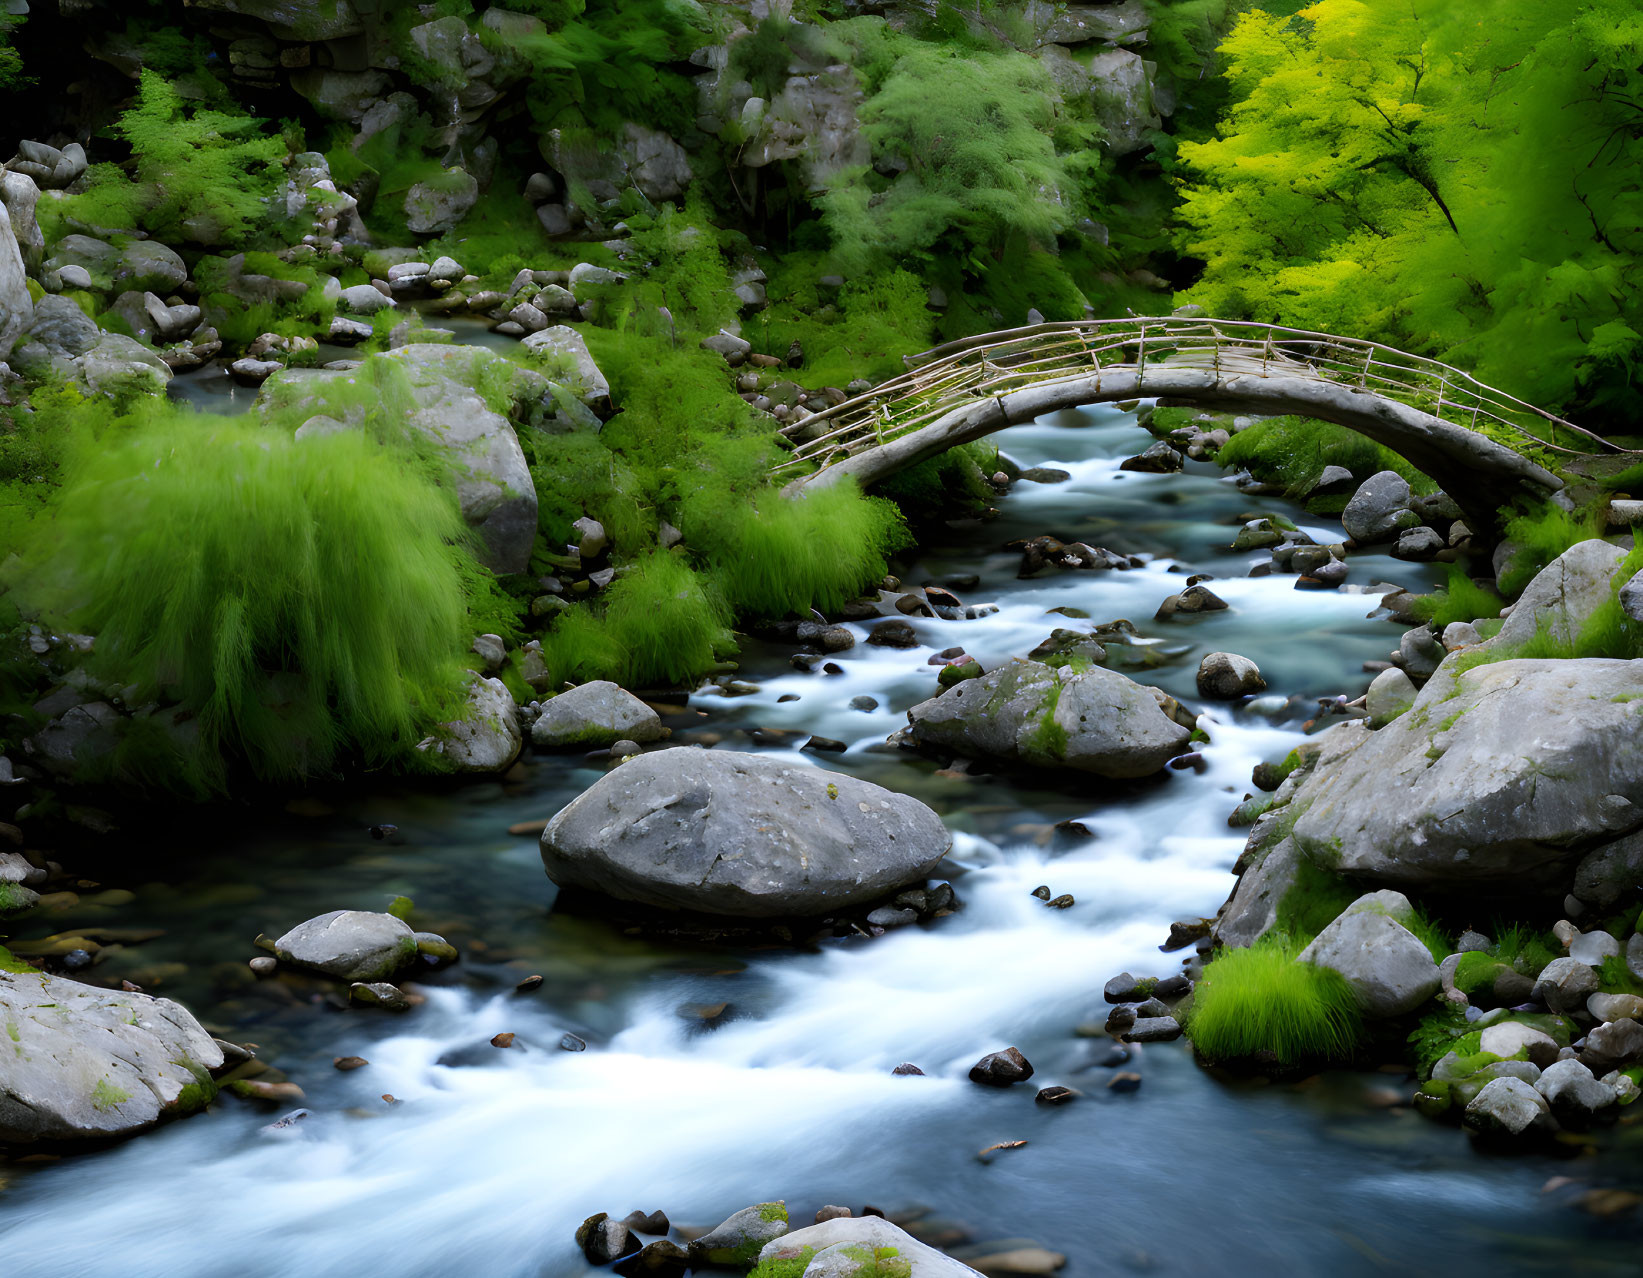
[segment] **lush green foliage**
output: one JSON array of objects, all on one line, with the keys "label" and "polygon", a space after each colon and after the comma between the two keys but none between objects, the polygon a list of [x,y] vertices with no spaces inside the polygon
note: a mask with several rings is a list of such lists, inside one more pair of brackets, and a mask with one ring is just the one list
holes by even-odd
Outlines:
[{"label": "lush green foliage", "polygon": [[[112,166],[99,166],[87,193],[55,204],[58,215],[113,229],[134,226],[168,241],[239,245],[246,243],[269,216],[269,203],[276,191],[286,144],[282,135],[267,133],[263,119],[184,101],[173,84],[155,71],[143,70],[136,104],[121,115],[116,131],[131,145],[134,157],[134,183]],[[52,205],[41,206],[51,218]]]},{"label": "lush green foliage", "polygon": [[1539,509],[1510,519],[1505,526],[1505,539],[1517,548],[1498,578],[1499,588],[1509,596],[1517,595],[1536,574],[1554,559],[1578,543],[1601,536],[1604,530],[1602,510],[1567,511],[1548,503]]},{"label": "lush green foliage", "polygon": [[347,756],[372,764],[402,757],[451,702],[467,634],[458,544],[465,533],[452,501],[394,455],[358,433],[343,433],[303,441],[241,424],[181,416],[85,447],[74,460],[53,516],[38,532],[29,585],[62,622],[97,635],[94,668],[115,684],[132,686],[136,702],[174,696],[198,712],[199,748],[180,763],[197,789],[221,784],[223,758],[242,759],[260,778],[288,780],[325,771]]},{"label": "lush green foliage", "polygon": [[1437,485],[1399,455],[1348,428],[1317,420],[1286,416],[1262,420],[1231,437],[1216,456],[1221,465],[1247,467],[1262,481],[1283,484],[1292,497],[1304,497],[1316,484],[1324,469],[1332,465],[1346,468],[1360,481],[1382,470],[1392,469],[1409,481],[1413,490],[1424,493],[1435,491]]},{"label": "lush green foliage", "polygon": [[630,686],[687,685],[735,649],[728,627],[729,613],[715,591],[679,555],[657,551],[629,567],[610,589],[598,615],[583,608],[563,614],[543,641],[542,652],[553,682],[610,678]]},{"label": "lush green foliage", "polygon": [[822,201],[838,255],[849,271],[864,271],[887,260],[955,251],[972,255],[980,268],[1014,239],[1053,243],[1081,207],[1080,192],[1096,157],[1094,125],[1077,126],[1070,116],[1057,117],[1058,91],[1036,58],[1012,51],[967,53],[952,47],[920,44],[908,47],[860,113],[863,133],[878,157],[902,168],[893,179],[881,180],[873,170],[857,170],[836,180]]},{"label": "lush green foliage", "polygon": [[1638,415],[1643,306],[1634,259],[1643,246],[1643,211],[1635,176],[1643,160],[1643,121],[1636,98],[1643,55],[1643,16],[1629,0],[1590,0],[1582,5],[1524,4],[1514,0],[1459,0],[1414,7],[1389,0],[1321,0],[1293,18],[1248,11],[1221,47],[1234,99],[1218,139],[1180,146],[1195,176],[1184,192],[1182,245],[1207,265],[1190,296],[1216,314],[1278,320],[1327,331],[1378,336],[1411,350],[1441,354],[1541,405],[1567,406],[1616,425]]},{"label": "lush green foliage", "polygon": [[1415,612],[1440,629],[1455,621],[1470,622],[1477,619],[1497,617],[1502,606],[1502,599],[1494,591],[1472,579],[1460,564],[1447,565],[1446,583],[1442,588],[1417,602]]},{"label": "lush green foliage", "polygon": [[1228,1061],[1269,1054],[1282,1064],[1347,1059],[1362,1033],[1361,1014],[1354,994],[1338,972],[1296,961],[1301,947],[1284,935],[1271,934],[1248,948],[1223,950],[1205,968],[1184,1028],[1199,1053],[1213,1061]]}]

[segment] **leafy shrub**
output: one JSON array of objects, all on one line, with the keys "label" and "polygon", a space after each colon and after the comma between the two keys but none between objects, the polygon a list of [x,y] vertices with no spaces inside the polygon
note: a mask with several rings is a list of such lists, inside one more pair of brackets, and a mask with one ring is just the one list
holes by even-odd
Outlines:
[{"label": "leafy shrub", "polygon": [[1223,466],[1244,466],[1265,481],[1283,484],[1293,497],[1304,496],[1328,465],[1344,466],[1359,481],[1387,468],[1401,474],[1416,492],[1429,493],[1436,490],[1436,484],[1395,452],[1346,427],[1310,419],[1288,416],[1263,420],[1232,436],[1219,451],[1218,460]]},{"label": "leafy shrub", "polygon": [[1494,591],[1474,581],[1459,564],[1446,565],[1447,579],[1445,585],[1433,594],[1423,597],[1414,605],[1416,614],[1441,629],[1452,622],[1497,617],[1503,602]]},{"label": "leafy shrub", "polygon": [[56,213],[116,229],[134,225],[167,241],[236,245],[248,242],[259,226],[265,222],[281,176],[279,162],[287,150],[283,136],[266,134],[266,121],[185,101],[163,75],[145,69],[141,74],[137,103],[120,116],[116,131],[133,147],[136,181],[130,183],[111,165],[98,166],[88,193],[53,202]]},{"label": "leafy shrub", "polygon": [[1500,588],[1508,597],[1517,595],[1542,568],[1577,543],[1602,536],[1604,530],[1601,510],[1567,511],[1548,503],[1539,509],[1510,519],[1505,526],[1505,539],[1518,547],[1510,561],[1497,578]]},{"label": "leafy shrub", "polygon": [[1210,1061],[1227,1061],[1269,1054],[1284,1065],[1313,1060],[1341,1060],[1350,1056],[1362,1033],[1361,1013],[1355,996],[1343,977],[1331,970],[1296,961],[1301,947],[1284,935],[1270,934],[1248,948],[1221,951],[1204,969],[1185,1028],[1196,1049]]},{"label": "leafy shrub", "polygon": [[729,615],[722,601],[679,555],[657,551],[636,563],[612,585],[601,612],[581,608],[563,614],[543,641],[542,650],[552,681],[610,678],[631,686],[684,683],[702,674],[734,647],[728,628]]},{"label": "leafy shrub", "polygon": [[179,416],[84,450],[71,469],[55,511],[30,550],[38,569],[30,578],[56,618],[98,636],[93,669],[114,684],[134,685],[136,701],[177,697],[197,712],[201,738],[187,778],[196,788],[216,788],[224,781],[223,756],[241,759],[263,780],[286,781],[327,771],[347,755],[372,765],[403,757],[429,725],[451,709],[467,633],[459,544],[466,534],[453,501],[392,453],[352,431],[298,442],[278,431]]}]

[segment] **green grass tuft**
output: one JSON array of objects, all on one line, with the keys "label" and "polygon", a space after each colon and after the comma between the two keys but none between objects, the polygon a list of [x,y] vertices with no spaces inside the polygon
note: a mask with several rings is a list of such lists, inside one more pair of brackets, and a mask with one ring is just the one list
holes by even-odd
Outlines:
[{"label": "green grass tuft", "polygon": [[1497,578],[1500,589],[1507,597],[1516,596],[1540,570],[1564,552],[1579,542],[1601,537],[1604,531],[1604,517],[1600,509],[1569,512],[1548,503],[1536,511],[1509,520],[1505,527],[1505,539],[1516,546],[1517,550]]},{"label": "green grass tuft", "polygon": [[1502,600],[1495,591],[1477,583],[1458,565],[1447,565],[1447,580],[1445,586],[1416,602],[1414,610],[1418,616],[1441,629],[1452,622],[1460,621],[1469,622],[1482,618],[1493,618],[1499,616]]},{"label": "green grass tuft", "polygon": [[91,668],[116,686],[132,686],[131,704],[178,699],[197,712],[198,744],[183,760],[185,788],[207,791],[222,785],[224,756],[242,760],[263,780],[286,781],[326,772],[348,755],[372,765],[405,757],[426,728],[453,708],[467,632],[461,563],[466,532],[453,500],[396,453],[352,432],[297,441],[280,431],[180,415],[83,448],[68,476],[52,517],[36,524],[28,583],[61,623],[97,637]]},{"label": "green grass tuft", "polygon": [[1221,951],[1205,969],[1187,1019],[1186,1032],[1200,1054],[1212,1061],[1237,1060],[1268,1052],[1284,1065],[1311,1060],[1340,1060],[1349,1058],[1362,1033],[1361,1014],[1356,998],[1343,978],[1333,971],[1296,961],[1301,947],[1284,935],[1270,934],[1248,948]]}]

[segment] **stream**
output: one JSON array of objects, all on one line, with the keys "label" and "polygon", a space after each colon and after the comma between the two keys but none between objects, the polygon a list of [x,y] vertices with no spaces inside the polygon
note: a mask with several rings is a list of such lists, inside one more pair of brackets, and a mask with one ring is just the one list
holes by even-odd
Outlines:
[{"label": "stream", "polygon": [[[106,950],[96,978],[182,999],[215,1033],[249,1043],[305,1090],[308,1117],[282,1131],[263,1130],[285,1111],[223,1097],[207,1112],[105,1151],[0,1170],[0,1274],[5,1278],[314,1278],[321,1275],[555,1277],[588,1273],[572,1236],[588,1214],[663,1208],[676,1223],[710,1225],[749,1203],[785,1197],[801,1224],[823,1203],[928,1211],[979,1242],[1024,1238],[1069,1256],[1063,1274],[1636,1274],[1638,1226],[1585,1215],[1549,1178],[1612,1185],[1643,1148],[1643,1128],[1621,1128],[1569,1156],[1481,1157],[1459,1130],[1429,1122],[1387,1096],[1413,1092],[1401,1074],[1344,1071],[1283,1085],[1221,1079],[1197,1067],[1185,1042],[1144,1047],[1129,1065],[1144,1081],[1133,1094],[1108,1091],[1107,1040],[1073,1032],[1106,1016],[1101,984],[1120,971],[1168,975],[1185,955],[1158,952],[1171,920],[1212,914],[1227,895],[1244,833],[1225,824],[1257,761],[1281,758],[1299,739],[1307,698],[1363,692],[1362,664],[1395,648],[1399,626],[1370,618],[1375,580],[1429,588],[1434,568],[1356,554],[1347,591],[1298,592],[1291,575],[1246,576],[1267,553],[1227,550],[1239,518],[1274,510],[1330,541],[1341,529],[1278,499],[1247,497],[1208,464],[1161,476],[1119,472],[1118,462],[1151,442],[1130,413],[1098,408],[1058,414],[999,438],[1015,461],[1070,471],[1059,484],[1017,483],[993,521],[959,527],[896,568],[910,584],[977,575],[961,597],[999,610],[975,621],[914,620],[918,649],[856,648],[834,656],[842,675],[799,672],[785,647],[749,640],[737,678],[758,688],[741,696],[708,684],[669,716],[675,742],[761,750],[862,776],[930,803],[955,832],[951,872],[964,909],[929,924],[797,949],[658,939],[556,904],[532,836],[509,836],[509,824],[547,817],[601,775],[601,763],[529,753],[511,780],[438,787],[357,786],[281,814],[233,814],[135,834],[103,882],[136,898],[88,896],[21,936],[93,927],[163,929],[163,936]],[[1084,779],[940,775],[934,762],[883,745],[936,684],[931,654],[960,644],[990,668],[1071,623],[1055,607],[1131,619],[1165,664],[1128,672],[1209,713],[1206,767],[1120,787]],[[446,934],[464,958],[422,985],[428,1002],[404,1016],[334,1008],[328,983],[296,975],[259,983],[246,968],[253,940],[332,908],[382,909],[400,893],[415,900],[414,925]],[[1047,533],[1148,557],[1143,569],[1018,578],[1007,541]],[[1255,659],[1270,693],[1238,709],[1202,705],[1193,685],[1199,657],[1219,648]],[[1210,573],[1228,611],[1154,622],[1155,609],[1192,572]],[[996,1092],[966,1081],[976,1059],[1013,1043],[1037,1069],[1030,1084]],[[1083,1094],[1061,1108],[1034,1105],[1035,1089],[1057,1083]],[[840,756],[797,751],[811,733],[848,743]],[[1077,904],[1053,911],[1030,894],[1042,883]],[[1029,1143],[980,1161],[978,1150],[1015,1139]],[[557,1050],[566,1031],[587,1039],[586,1052]],[[344,1054],[371,1062],[348,1074],[331,1067]],[[546,979],[532,994],[513,989],[529,973]],[[926,1077],[891,1075],[906,1060]]]}]

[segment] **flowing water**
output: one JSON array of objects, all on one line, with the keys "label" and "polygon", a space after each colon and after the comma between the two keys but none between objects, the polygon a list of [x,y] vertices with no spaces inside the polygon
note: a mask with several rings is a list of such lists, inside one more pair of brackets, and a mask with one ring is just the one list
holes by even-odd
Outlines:
[{"label": "flowing water", "polygon": [[[980,1240],[1026,1237],[1070,1256],[1064,1274],[1636,1273],[1636,1226],[1596,1221],[1544,1183],[1563,1174],[1588,1187],[1624,1182],[1640,1142],[1625,1128],[1574,1159],[1479,1157],[1460,1133],[1383,1102],[1400,1075],[1343,1072],[1283,1086],[1221,1080],[1197,1068],[1185,1043],[1146,1046],[1129,1066],[1144,1077],[1137,1093],[1109,1092],[1105,1042],[1073,1031],[1106,1015],[1099,988],[1120,969],[1167,975],[1180,959],[1157,952],[1171,919],[1212,913],[1226,895],[1243,834],[1225,825],[1256,761],[1281,757],[1299,738],[1307,698],[1362,691],[1361,662],[1387,654],[1399,634],[1365,593],[1297,592],[1290,576],[1246,577],[1252,556],[1227,551],[1235,522],[1253,509],[1282,510],[1331,540],[1342,535],[1283,503],[1243,496],[1209,466],[1168,477],[1120,473],[1117,462],[1149,442],[1128,414],[1094,408],[1009,432],[1012,457],[1072,472],[1063,484],[1017,484],[997,520],[956,531],[903,568],[909,582],[978,575],[965,601],[999,606],[977,621],[916,620],[919,649],[855,648],[835,658],[842,675],[801,673],[778,645],[749,644],[739,677],[759,690],[734,696],[710,684],[671,717],[676,740],[782,752],[796,763],[853,772],[930,802],[956,832],[951,866],[963,911],[924,925],[799,949],[655,940],[588,913],[557,910],[532,838],[507,835],[509,824],[548,816],[600,774],[581,758],[531,756],[514,781],[343,794],[297,812],[149,830],[128,865],[179,866],[164,883],[113,867],[102,877],[136,899],[88,897],[43,928],[164,928],[164,936],[106,951],[96,975],[183,998],[216,1032],[250,1043],[306,1091],[309,1117],[278,1134],[263,1130],[280,1112],[233,1100],[111,1150],[0,1172],[0,1274],[5,1278],[395,1275],[575,1276],[587,1272],[571,1236],[591,1212],[665,1209],[676,1222],[709,1224],[749,1203],[782,1196],[802,1214],[825,1202],[932,1211]],[[1080,780],[952,776],[882,743],[935,687],[932,653],[961,644],[990,667],[1070,623],[1053,606],[1132,620],[1167,662],[1137,675],[1197,706],[1192,676],[1202,653],[1221,648],[1254,657],[1271,682],[1271,694],[1240,710],[1212,707],[1206,769],[1115,788]],[[336,907],[379,909],[399,893],[415,898],[417,924],[449,935],[464,961],[428,981],[426,1004],[404,1016],[335,1009],[324,981],[250,978],[251,939]],[[1008,539],[1049,532],[1149,558],[1144,569],[1017,580]],[[1230,610],[1162,623],[1151,615],[1187,572],[1209,572]],[[1014,1043],[1037,1067],[1031,1084],[995,1092],[965,1080],[976,1058]],[[1431,570],[1360,554],[1351,581],[1429,585]],[[1034,1089],[1059,1082],[1083,1093],[1063,1108],[1035,1106]],[[811,732],[849,744],[841,756],[796,751]],[[1040,883],[1077,901],[1051,911],[1030,894]],[[977,1151],[1008,1139],[1029,1142],[981,1162]],[[371,1064],[340,1074],[331,1058],[356,1053]],[[580,1054],[556,1049],[567,1030],[588,1040]],[[512,989],[528,973],[547,978],[533,994]],[[902,1060],[922,1066],[925,1077],[891,1076]],[[385,843],[367,832],[385,821],[399,828]]]}]

